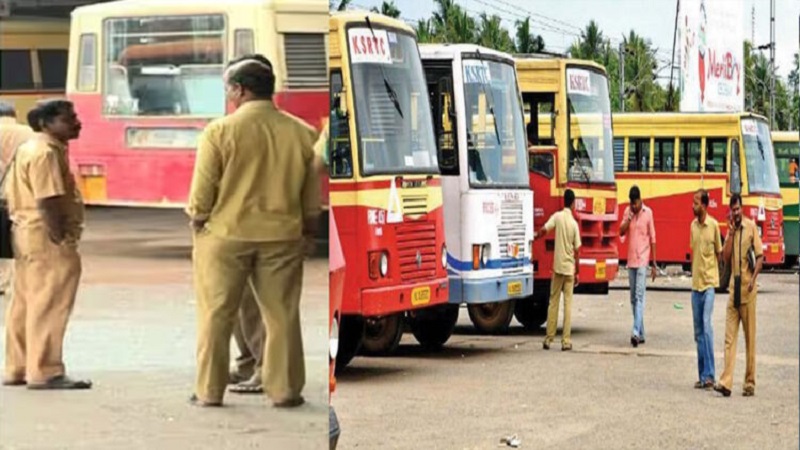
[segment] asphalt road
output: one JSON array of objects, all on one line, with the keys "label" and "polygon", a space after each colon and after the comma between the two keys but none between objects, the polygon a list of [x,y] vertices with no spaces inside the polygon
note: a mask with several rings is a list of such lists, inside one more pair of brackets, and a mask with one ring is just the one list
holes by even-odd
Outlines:
[{"label": "asphalt road", "polygon": [[[573,352],[561,352],[558,339],[549,352],[542,349],[543,330],[527,334],[515,321],[509,336],[476,336],[463,308],[456,333],[441,353],[424,353],[408,333],[396,357],[355,359],[339,378],[333,399],[342,429],[339,448],[454,449],[502,449],[501,438],[517,435],[523,449],[583,449],[660,448],[691,449],[798,449],[798,388],[799,384],[798,274],[767,274],[762,277],[757,320],[757,385],[755,398],[741,397],[744,374],[743,336],[741,332],[732,396],[724,399],[715,392],[693,389],[698,373],[692,326],[690,280],[684,277],[660,278],[648,293],[645,320],[647,343],[635,349],[628,343],[632,321],[626,278],[619,278],[608,296],[578,295],[573,302]],[[717,295],[713,318],[717,379],[723,367],[725,309],[727,296]]]},{"label": "asphalt road", "polygon": [[327,259],[311,259],[307,265],[302,308],[302,319],[307,368],[306,405],[294,410],[275,410],[263,396],[227,396],[225,409],[202,409],[189,406],[187,401],[193,390],[195,359],[195,309],[190,258],[191,244],[185,215],[175,210],[91,209],[82,250],[84,257],[84,275],[65,346],[67,369],[73,376],[91,378],[96,386],[89,392],[34,392],[19,388],[0,388],[0,449],[283,449],[327,449],[328,413],[327,359],[328,333]]}]

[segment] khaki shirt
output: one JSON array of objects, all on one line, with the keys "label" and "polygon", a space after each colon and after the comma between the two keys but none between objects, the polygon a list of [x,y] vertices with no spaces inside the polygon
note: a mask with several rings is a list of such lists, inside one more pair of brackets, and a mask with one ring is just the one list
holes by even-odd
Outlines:
[{"label": "khaki shirt", "polygon": [[716,288],[719,284],[719,268],[717,254],[721,252],[721,237],[718,222],[708,214],[701,225],[698,219],[694,219],[690,227],[692,258],[692,290],[701,292],[711,288]]},{"label": "khaki shirt", "polygon": [[84,222],[84,205],[76,184],[74,176],[69,167],[68,150],[67,146],[41,133],[36,133],[33,138],[19,147],[15,161],[11,168],[5,188],[12,220],[20,228],[45,228],[44,220],[37,204],[39,200],[60,196],[62,204],[61,210],[66,214],[66,229],[67,237],[76,240],[80,238]]},{"label": "khaki shirt", "polygon": [[562,210],[553,214],[544,226],[545,230],[550,231],[555,228],[555,240],[553,269],[554,273],[567,276],[573,276],[575,273],[576,257],[578,250],[581,246],[580,234],[578,225],[574,218],[570,208],[565,208]]},{"label": "khaki shirt", "polygon": [[18,147],[26,141],[32,138],[35,134],[30,127],[17,123],[15,119],[10,117],[0,117],[0,171],[5,170],[14,153]]},{"label": "khaki shirt", "polygon": [[[749,269],[747,258],[747,251],[752,246],[754,250],[756,257],[763,256],[762,241],[757,230],[757,226],[753,220],[743,217],[742,222],[742,226],[731,234],[733,251],[732,254],[732,275],[736,276],[740,274],[740,262],[741,268],[742,304],[746,304],[756,298],[757,290],[755,286],[752,292],[747,292],[747,287],[753,276],[754,272]],[[732,278],[729,287],[731,301],[733,298],[733,283]],[[740,236],[741,238],[741,251],[740,248]]]},{"label": "khaki shirt", "polygon": [[207,220],[206,229],[218,237],[248,241],[291,241],[302,238],[304,220],[317,219],[320,212],[320,196],[319,175],[314,166],[314,144],[319,134],[311,127],[290,115],[278,110],[271,101],[251,101],[244,104],[232,114],[214,121],[207,126],[199,140],[195,169],[186,212],[195,220]]}]

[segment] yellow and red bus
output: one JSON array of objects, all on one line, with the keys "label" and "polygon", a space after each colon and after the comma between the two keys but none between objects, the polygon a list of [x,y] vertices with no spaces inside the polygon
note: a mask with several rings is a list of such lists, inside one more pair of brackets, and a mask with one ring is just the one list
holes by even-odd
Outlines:
[{"label": "yellow and red bus", "polygon": [[231,105],[226,104],[222,74],[227,62],[244,54],[261,53],[272,62],[276,75],[276,105],[320,129],[327,114],[327,32],[328,4],[321,0],[166,0],[160,1],[124,0],[75,8],[72,17],[67,95],[74,102],[83,124],[82,137],[71,146],[70,156],[79,178],[81,190],[87,204],[165,207],[179,207],[186,203],[195,157],[196,140],[206,123],[231,111]]},{"label": "yellow and red bus", "polygon": [[27,124],[27,114],[37,101],[44,98],[64,96],[67,73],[69,31],[69,21],[56,19],[8,18],[0,20],[0,99],[14,105],[16,109],[18,121]]},{"label": "yellow and red bus", "polygon": [[[613,169],[612,128],[608,79],[604,67],[589,61],[516,55],[517,74],[527,124],[536,123],[536,127],[529,127],[529,183],[534,192],[534,228],[540,229],[552,214],[563,209],[563,195],[568,188],[576,194],[576,219],[580,228],[582,245],[578,255],[580,290],[589,293],[607,294],[609,282],[615,279],[619,266],[617,243],[617,188]],[[546,320],[550,279],[552,275],[555,239],[552,234],[543,239],[536,240],[533,245],[534,293],[532,302],[517,301],[515,317],[528,328],[537,328]]]},{"label": "yellow and red bus", "polygon": [[800,176],[790,173],[790,165],[793,158],[796,164],[800,159],[800,133],[796,131],[773,131],[772,136],[783,204],[783,225],[786,260],[786,265],[791,267],[797,264],[800,253],[800,225],[798,221],[800,197]]},{"label": "yellow and red bus", "polygon": [[[782,203],[773,147],[767,122],[763,117],[748,113],[623,113],[614,115],[614,147],[620,208],[627,206],[629,188],[635,184],[640,188],[643,200],[654,212],[656,234],[658,242],[658,262],[664,264],[679,264],[690,268],[690,225],[693,219],[692,204],[694,193],[701,187],[709,192],[710,201],[708,212],[720,223],[723,239],[727,234],[730,195],[735,192],[742,194],[744,215],[756,221],[764,245],[765,265],[778,265],[784,262],[783,221]],[[727,287],[725,280],[729,278],[729,268],[724,267],[721,273],[722,290]],[[621,255],[627,255],[627,243],[620,243]]]},{"label": "yellow and red bus", "polygon": [[330,65],[331,104],[328,154],[330,185],[330,202],[347,265],[337,361],[340,367],[346,365],[359,348],[367,355],[392,353],[398,345],[407,322],[418,341],[426,346],[439,347],[450,337],[458,315],[458,306],[448,304],[448,281],[441,185],[429,98],[415,32],[403,22],[373,13],[350,11],[330,15]]}]

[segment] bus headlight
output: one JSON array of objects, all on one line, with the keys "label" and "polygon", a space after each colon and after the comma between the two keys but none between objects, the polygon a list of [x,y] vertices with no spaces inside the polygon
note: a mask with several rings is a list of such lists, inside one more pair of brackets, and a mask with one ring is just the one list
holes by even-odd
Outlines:
[{"label": "bus headlight", "polygon": [[488,266],[490,251],[490,245],[488,244],[484,244],[481,249],[481,262],[484,267]]},{"label": "bus headlight", "polygon": [[382,252],[380,259],[380,273],[382,277],[386,277],[388,272],[388,255],[386,252]]},{"label": "bus headlight", "polygon": [[329,338],[329,352],[331,360],[335,360],[338,354],[339,340],[339,330],[338,319],[334,319],[331,325],[330,333]]},{"label": "bus headlight", "polygon": [[446,245],[442,245],[441,256],[441,264],[443,269],[446,269],[447,265],[447,252]]}]

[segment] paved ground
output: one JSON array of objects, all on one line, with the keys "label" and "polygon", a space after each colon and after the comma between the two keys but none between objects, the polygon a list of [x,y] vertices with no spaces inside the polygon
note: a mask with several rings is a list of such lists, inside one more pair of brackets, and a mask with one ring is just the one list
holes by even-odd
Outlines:
[{"label": "paved ground", "polygon": [[84,277],[65,348],[68,370],[75,376],[92,378],[96,385],[92,391],[39,393],[17,388],[0,388],[0,449],[235,449],[268,448],[327,449],[328,411],[327,376],[327,258],[309,260],[303,302],[303,321],[308,379],[304,395],[309,403],[294,411],[281,411],[271,408],[263,397],[226,396],[227,407],[220,409],[197,409],[186,403],[194,385],[195,307],[191,282],[190,241],[185,217],[178,211],[152,210],[104,209],[90,211],[84,247]]},{"label": "paved ground", "polygon": [[[743,354],[737,362],[733,397],[723,398],[716,393],[692,389],[697,377],[695,345],[693,339],[689,279],[679,277],[657,280],[658,290],[648,291],[645,321],[648,343],[634,350],[629,344],[631,317],[626,280],[618,279],[608,297],[577,296],[573,306],[573,353],[561,352],[557,342],[550,351],[541,350],[542,332],[526,334],[516,322],[508,337],[476,336],[463,309],[457,333],[439,354],[423,354],[410,334],[404,337],[399,356],[388,358],[357,358],[341,377],[333,401],[342,425],[341,448],[464,449],[502,448],[501,438],[516,434],[523,448],[583,449],[658,448],[698,449],[703,448],[798,449],[799,334],[798,329],[798,275],[763,275],[758,308],[757,397],[745,398],[740,395],[744,373]],[[726,297],[717,297],[713,318],[717,377],[722,373]],[[739,350],[744,352],[741,332]]]}]

